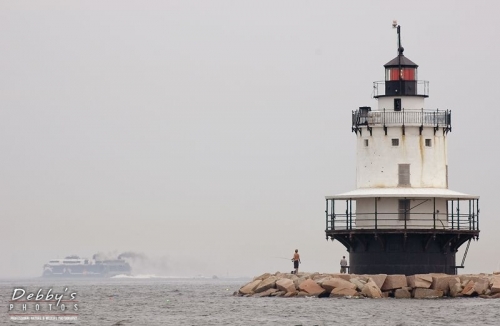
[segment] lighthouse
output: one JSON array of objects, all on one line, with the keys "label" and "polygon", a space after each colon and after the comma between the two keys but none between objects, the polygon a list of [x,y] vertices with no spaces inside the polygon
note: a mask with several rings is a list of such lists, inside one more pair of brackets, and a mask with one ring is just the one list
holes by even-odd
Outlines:
[{"label": "lighthouse", "polygon": [[[425,108],[425,100],[429,95],[429,81],[418,80],[418,65],[404,55],[404,49],[401,44],[401,28],[395,21],[392,26],[397,29],[398,43],[397,56],[384,65],[386,80],[373,83],[374,98],[378,102],[375,108],[364,106],[352,112],[352,131],[356,137],[356,189],[351,191],[333,196],[326,196],[326,240],[339,241],[349,253],[350,274],[403,274],[438,273],[457,274],[457,270],[464,267],[464,262],[471,240],[479,238],[479,197],[448,189],[447,139],[452,130],[451,110]],[[460,265],[456,261],[456,253],[463,244],[467,247]]]}]

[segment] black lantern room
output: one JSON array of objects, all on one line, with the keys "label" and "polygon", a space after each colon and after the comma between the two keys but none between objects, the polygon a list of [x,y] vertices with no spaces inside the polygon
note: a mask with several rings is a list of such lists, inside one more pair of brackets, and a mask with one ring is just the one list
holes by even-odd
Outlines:
[{"label": "black lantern room", "polygon": [[418,65],[413,62],[403,55],[404,48],[400,47],[398,56],[386,64],[384,65],[385,69],[385,96],[419,96],[417,93],[417,71]]},{"label": "black lantern room", "polygon": [[397,27],[398,39],[398,56],[384,65],[385,69],[385,94],[378,94],[373,97],[394,96],[419,96],[428,97],[427,92],[422,93],[417,90],[418,84],[417,71],[418,65],[403,55],[404,49],[401,44],[401,40],[400,25],[393,25]]}]

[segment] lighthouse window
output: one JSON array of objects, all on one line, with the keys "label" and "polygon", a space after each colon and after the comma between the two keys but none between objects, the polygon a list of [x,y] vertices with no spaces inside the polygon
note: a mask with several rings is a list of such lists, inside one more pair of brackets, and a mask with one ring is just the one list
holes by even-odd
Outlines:
[{"label": "lighthouse window", "polygon": [[410,164],[399,164],[398,167],[398,177],[399,181],[398,182],[398,186],[410,186]]},{"label": "lighthouse window", "polygon": [[387,68],[386,71],[386,81],[395,81],[400,79],[401,77],[401,80],[416,80],[417,76],[417,73],[416,68],[403,68],[400,70],[397,68]]},{"label": "lighthouse window", "polygon": [[414,68],[403,68],[401,72],[401,78],[404,80],[415,80],[416,78],[416,69]]},{"label": "lighthouse window", "polygon": [[425,146],[427,147],[431,147],[432,145],[431,139],[425,139]]},{"label": "lighthouse window", "polygon": [[368,139],[365,139],[364,141],[364,145],[367,146],[368,146]]},{"label": "lighthouse window", "polygon": [[399,139],[395,138],[397,139],[392,139],[392,146],[399,146]]},{"label": "lighthouse window", "polygon": [[406,199],[402,200],[399,200],[398,206],[399,218],[401,220],[409,219],[410,215],[410,200]]}]

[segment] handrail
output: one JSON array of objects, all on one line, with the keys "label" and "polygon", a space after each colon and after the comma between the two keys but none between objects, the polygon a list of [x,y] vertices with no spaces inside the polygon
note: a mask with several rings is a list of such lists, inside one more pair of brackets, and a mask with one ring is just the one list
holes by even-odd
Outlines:
[{"label": "handrail", "polygon": [[[440,225],[433,226],[432,220],[426,219],[419,219],[411,218],[411,225],[408,220],[405,226],[403,220],[389,219],[385,219],[377,218],[377,226],[375,229],[375,219],[372,220],[374,224],[366,223],[370,221],[363,219],[362,222],[367,224],[359,226],[355,219],[346,218],[339,215],[335,215],[335,219],[328,222],[327,231],[350,230],[368,229],[379,230],[390,228],[391,229],[423,229],[446,230],[474,231],[478,229],[470,226],[468,221],[463,221],[459,224],[463,227],[458,228],[456,222],[453,228],[449,223],[448,226],[444,225],[443,221],[439,221]],[[332,221],[335,225],[333,229]],[[394,223],[399,222],[401,223]]]},{"label": "handrail", "polygon": [[389,111],[385,110],[379,111],[366,111],[356,110],[352,112],[353,117],[352,119],[353,127],[358,127],[362,125],[367,125],[371,126],[378,125],[422,125],[442,127],[451,127],[451,110],[425,110],[421,109],[417,110],[410,110],[406,109],[401,111]]},{"label": "handrail", "polygon": [[[449,230],[472,231],[479,231],[479,218],[478,199],[464,199],[448,200],[448,207],[452,209],[446,213],[438,213],[435,208],[428,212],[402,212],[398,211],[394,212],[378,211],[375,204],[375,212],[358,212],[354,210],[352,200],[346,200],[346,210],[341,213],[335,212],[335,199],[327,199],[326,212],[326,231],[350,230],[365,229],[363,230],[399,229],[405,230],[418,229]],[[460,211],[457,206],[460,201],[465,202],[469,202],[470,209]]]}]

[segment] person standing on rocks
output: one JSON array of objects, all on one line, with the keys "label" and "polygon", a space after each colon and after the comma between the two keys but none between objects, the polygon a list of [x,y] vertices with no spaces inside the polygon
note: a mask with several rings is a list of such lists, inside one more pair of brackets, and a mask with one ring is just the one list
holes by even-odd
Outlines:
[{"label": "person standing on rocks", "polygon": [[298,272],[300,261],[300,255],[298,253],[298,249],[295,249],[295,252],[293,256],[292,260],[294,264],[294,271],[291,273],[296,274],[298,273]]},{"label": "person standing on rocks", "polygon": [[345,257],[344,255],[340,262],[341,270],[340,268],[340,273],[346,273],[346,268],[348,264],[347,259],[346,261]]}]

